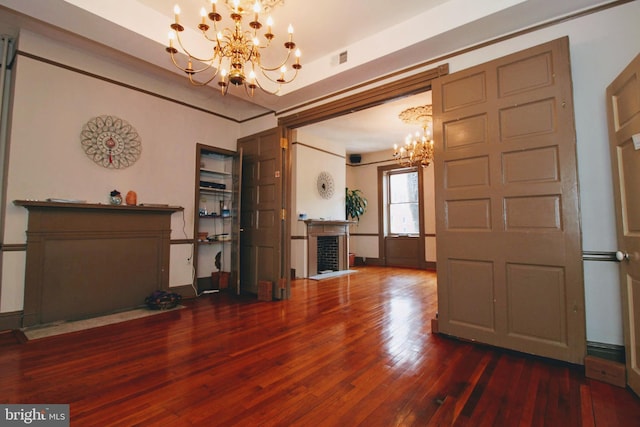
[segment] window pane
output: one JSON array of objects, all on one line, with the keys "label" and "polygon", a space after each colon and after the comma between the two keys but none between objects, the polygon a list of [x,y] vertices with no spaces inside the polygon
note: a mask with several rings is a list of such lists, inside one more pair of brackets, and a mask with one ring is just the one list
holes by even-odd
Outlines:
[{"label": "window pane", "polygon": [[389,206],[390,222],[390,234],[419,234],[419,228],[418,203],[403,203],[401,204],[393,204]]},{"label": "window pane", "polygon": [[410,173],[393,174],[389,176],[390,194],[390,200],[391,204],[400,203],[418,203],[418,176],[417,172],[408,172]]}]

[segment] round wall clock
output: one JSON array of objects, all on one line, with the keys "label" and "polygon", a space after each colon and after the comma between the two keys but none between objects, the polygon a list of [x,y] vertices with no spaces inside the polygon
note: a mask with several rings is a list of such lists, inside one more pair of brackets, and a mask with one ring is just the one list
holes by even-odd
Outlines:
[{"label": "round wall clock", "polygon": [[114,116],[99,116],[91,119],[84,125],[81,134],[81,144],[88,157],[101,166],[108,168],[121,169],[130,166],[137,161],[141,153],[141,140],[136,130],[126,121]]},{"label": "round wall clock", "polygon": [[322,198],[326,199],[330,199],[334,193],[334,182],[332,176],[327,172],[322,172],[318,175],[317,182],[317,188],[318,192]]}]

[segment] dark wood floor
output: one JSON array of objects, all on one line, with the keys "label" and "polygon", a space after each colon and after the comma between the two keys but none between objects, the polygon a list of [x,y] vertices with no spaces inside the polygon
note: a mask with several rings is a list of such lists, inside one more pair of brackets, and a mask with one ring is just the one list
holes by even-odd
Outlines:
[{"label": "dark wood floor", "polygon": [[144,425],[173,426],[415,426],[438,425],[508,426],[627,426],[640,424],[640,400],[628,390],[584,378],[583,368],[431,335],[430,321],[436,310],[435,274],[421,271],[367,267],[352,275],[321,281],[295,280],[290,301],[265,303],[217,293],[186,302],[187,308],[115,325],[19,344],[12,333],[0,334],[0,403],[70,403],[72,426]]}]

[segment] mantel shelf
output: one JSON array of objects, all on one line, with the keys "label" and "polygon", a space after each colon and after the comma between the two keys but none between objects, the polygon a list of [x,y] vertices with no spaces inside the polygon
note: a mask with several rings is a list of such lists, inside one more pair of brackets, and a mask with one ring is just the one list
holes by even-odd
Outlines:
[{"label": "mantel shelf", "polygon": [[312,219],[308,219],[303,221],[308,225],[345,225],[356,224],[356,221],[342,220],[332,220]]},{"label": "mantel shelf", "polygon": [[57,202],[30,200],[14,200],[13,205],[22,206],[28,209],[33,208],[42,208],[46,209],[50,208],[55,209],[75,209],[98,210],[112,210],[129,211],[152,212],[165,212],[170,213],[184,210],[184,208],[180,206],[175,206],[156,204],[124,205],[117,205],[94,203],[87,203]]}]

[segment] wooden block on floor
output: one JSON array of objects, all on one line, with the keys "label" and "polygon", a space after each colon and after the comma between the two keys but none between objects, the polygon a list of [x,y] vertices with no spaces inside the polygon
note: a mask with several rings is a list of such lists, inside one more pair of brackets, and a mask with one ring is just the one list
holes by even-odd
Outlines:
[{"label": "wooden block on floor", "polygon": [[431,326],[432,334],[437,334],[439,333],[438,324],[438,319],[436,318],[432,319],[431,320]]},{"label": "wooden block on floor", "polygon": [[622,388],[626,387],[626,369],[624,364],[592,356],[586,356],[584,364],[586,377],[608,383]]},{"label": "wooden block on floor", "polygon": [[258,299],[261,301],[272,301],[273,299],[272,293],[273,289],[273,286],[271,281],[259,281],[258,284]]}]

